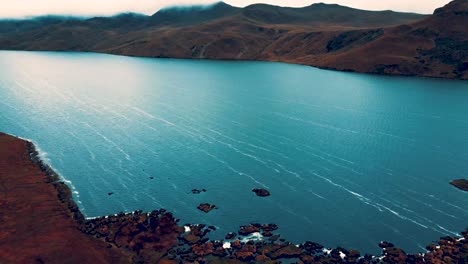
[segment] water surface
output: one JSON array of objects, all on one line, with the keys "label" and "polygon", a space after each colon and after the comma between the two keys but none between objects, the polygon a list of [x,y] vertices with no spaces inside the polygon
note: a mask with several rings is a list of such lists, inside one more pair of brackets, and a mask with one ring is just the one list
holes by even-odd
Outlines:
[{"label": "water surface", "polygon": [[[84,214],[89,217],[139,209],[167,208],[185,223],[205,223],[220,228],[213,234],[216,239],[246,223],[254,222],[278,224],[283,237],[296,242],[312,240],[330,247],[339,246],[377,253],[379,240],[389,240],[411,252],[423,251],[425,245],[441,236],[454,235],[468,226],[468,195],[447,184],[451,179],[468,177],[468,83],[459,81],[374,76],[326,71],[304,66],[277,63],[205,61],[133,58],[96,54],[62,53],[0,52],[0,130],[33,140],[42,150],[53,167],[72,184],[76,199]],[[202,202],[214,203],[220,208],[206,215],[195,208]],[[250,190],[258,187],[270,189],[272,197],[257,198]],[[189,191],[194,188],[204,188],[209,191],[195,196]]]}]

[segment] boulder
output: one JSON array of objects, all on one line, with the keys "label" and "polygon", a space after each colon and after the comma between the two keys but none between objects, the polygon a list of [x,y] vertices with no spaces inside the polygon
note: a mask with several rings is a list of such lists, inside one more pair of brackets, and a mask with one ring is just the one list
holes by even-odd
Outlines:
[{"label": "boulder", "polygon": [[226,240],[230,240],[234,239],[237,235],[237,234],[233,232],[229,232],[231,233],[228,233],[225,237]]},{"label": "boulder", "polygon": [[254,189],[252,190],[257,196],[262,197],[270,196],[270,192],[268,190],[264,189]]},{"label": "boulder", "polygon": [[217,208],[215,205],[212,205],[208,203],[204,203],[200,204],[197,208],[202,211],[206,213],[207,213]]}]

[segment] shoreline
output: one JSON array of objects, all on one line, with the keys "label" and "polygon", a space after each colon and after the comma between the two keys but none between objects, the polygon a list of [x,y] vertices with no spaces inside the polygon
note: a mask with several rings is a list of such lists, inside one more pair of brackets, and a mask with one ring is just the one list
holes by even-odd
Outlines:
[{"label": "shoreline", "polygon": [[253,62],[276,63],[280,63],[310,67],[321,70],[342,73],[348,73],[365,75],[386,77],[393,78],[391,77],[426,79],[443,80],[458,81],[468,81],[468,78],[460,78],[440,76],[426,75],[408,74],[392,72],[393,73],[383,73],[368,71],[361,71],[349,69],[341,69],[334,67],[328,67],[304,63],[299,61],[285,60],[255,59],[245,59],[215,58],[204,58],[182,57],[151,56],[132,55],[120,53],[115,53],[103,51],[98,51],[86,50],[78,51],[56,50],[42,50],[14,49],[0,49],[0,52],[26,52],[49,53],[60,53],[93,54],[117,56],[129,58],[159,59],[187,60],[194,61],[210,61],[217,62],[215,61],[226,62]]},{"label": "shoreline", "polygon": [[[74,201],[71,189],[54,169],[41,159],[39,151],[31,140],[0,133],[0,189],[7,198],[5,203],[0,198],[0,224],[8,228],[0,231],[0,248],[7,245],[8,249],[4,252],[0,251],[0,258],[16,263],[14,256],[20,256],[19,263],[32,257],[46,262],[59,263],[62,257],[71,254],[72,263],[86,261],[92,259],[94,263],[147,263],[151,262],[166,263],[178,263],[184,261],[204,263],[221,262],[243,263],[254,261],[261,263],[284,260],[297,260],[301,263],[369,263],[373,261],[383,261],[387,263],[432,263],[443,258],[449,258],[456,263],[460,261],[468,261],[468,231],[464,231],[461,238],[447,237],[441,239],[438,244],[432,244],[426,247],[428,251],[422,254],[409,255],[389,242],[382,242],[379,246],[384,250],[381,256],[361,255],[358,251],[339,248],[331,249],[312,242],[295,245],[283,240],[274,232],[278,227],[273,224],[252,224],[241,227],[238,233],[228,233],[224,241],[212,241],[207,238],[208,233],[216,227],[193,224],[180,225],[171,213],[163,209],[145,213],[140,210],[133,212],[90,218],[85,218]],[[22,203],[17,206],[20,211],[15,210],[18,200],[27,204],[34,202],[36,198],[51,203],[50,207],[37,209],[30,207],[23,208]],[[21,233],[21,226],[25,220],[17,217],[23,213],[33,215],[27,233]],[[40,239],[41,235],[51,243],[59,248],[50,248]],[[34,238],[33,244],[24,243],[19,237]],[[75,253],[65,253],[65,241],[74,245],[67,250]],[[23,183],[36,192],[27,190],[20,193]],[[18,174],[24,171],[26,174],[18,180]],[[35,245],[33,252],[29,252],[28,246]],[[253,240],[254,237],[263,237],[263,240]],[[46,228],[39,232],[36,228]],[[14,244],[20,242],[21,248]],[[14,232],[9,232],[11,227]]]},{"label": "shoreline", "polygon": [[31,160],[34,164],[38,165],[41,170],[48,176],[48,183],[53,184],[57,191],[59,200],[66,205],[72,216],[72,218],[80,224],[84,223],[86,219],[82,213],[78,206],[73,199],[72,195],[73,195],[71,188],[66,184],[66,180],[57,173],[55,171],[52,167],[41,159],[40,153],[37,149],[36,145],[30,140],[24,139],[27,143],[28,152]]},{"label": "shoreline", "polygon": [[[47,153],[41,150],[37,143],[30,139],[19,136],[14,134],[6,133],[0,131],[0,135],[5,134],[25,141],[28,145],[29,152],[31,156],[31,162],[38,164],[40,168],[50,172],[53,176],[49,177],[55,179],[55,182],[63,181],[70,190],[72,194],[71,200],[77,207],[80,212],[83,216],[85,220],[89,218],[84,214],[82,213],[77,204],[82,202],[81,201],[73,199],[73,195],[77,188],[73,184],[73,182],[65,177],[61,174],[57,172],[57,169],[53,168],[48,162]],[[79,195],[76,197],[79,198]]]},{"label": "shoreline", "polygon": [[0,263],[61,263],[64,259],[71,260],[67,263],[129,263],[130,254],[111,248],[79,232],[80,221],[83,221],[81,213],[72,199],[70,189],[64,182],[59,180],[59,175],[43,162],[31,141],[0,133],[0,226]]},{"label": "shoreline", "polygon": [[0,48],[12,50],[89,51],[130,56],[169,58],[278,61],[312,66],[323,69],[400,76],[413,76],[468,80],[467,45],[468,33],[466,25],[468,3],[464,0],[452,0],[428,15],[381,11],[369,11],[322,3],[294,9],[269,5],[252,5],[240,8],[221,2],[204,11],[190,10],[180,13],[176,10],[167,10],[155,13],[151,16],[123,16],[103,17],[80,20],[59,19],[54,21],[30,25],[31,20],[22,20],[14,24],[4,21],[4,29],[0,33]]}]

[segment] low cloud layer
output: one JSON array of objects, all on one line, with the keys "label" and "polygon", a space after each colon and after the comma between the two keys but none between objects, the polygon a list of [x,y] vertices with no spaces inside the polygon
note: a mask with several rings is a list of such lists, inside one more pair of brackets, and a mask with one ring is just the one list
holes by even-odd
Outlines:
[{"label": "low cloud layer", "polygon": [[[163,7],[178,5],[209,4],[217,1],[210,0],[169,0],[163,1],[151,0],[68,0],[0,0],[0,18],[17,18],[50,14],[87,16],[104,15],[110,15],[125,12],[134,12],[148,14],[152,14]],[[450,0],[426,0],[422,1],[410,0],[323,0],[319,1],[311,0],[239,0],[227,0],[226,2],[235,6],[244,6],[255,3],[262,2],[276,5],[300,7],[309,5],[316,2],[335,3],[362,9],[375,10],[385,10],[390,9],[400,11],[423,13],[432,13],[434,9],[447,4]]]}]

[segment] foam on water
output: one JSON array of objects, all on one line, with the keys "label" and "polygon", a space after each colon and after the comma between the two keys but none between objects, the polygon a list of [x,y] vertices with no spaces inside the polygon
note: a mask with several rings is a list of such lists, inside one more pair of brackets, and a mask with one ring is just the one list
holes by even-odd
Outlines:
[{"label": "foam on water", "polygon": [[[462,178],[468,169],[468,117],[462,114],[468,112],[466,83],[424,79],[391,78],[324,71],[306,67],[275,63],[190,61],[127,58],[93,54],[0,52],[0,130],[32,139],[48,154],[42,157],[71,182],[73,194],[85,216],[106,215],[121,211],[167,209],[184,222],[209,224],[219,227],[212,235],[216,240],[248,223],[278,223],[282,237],[297,244],[309,239],[330,246],[338,245],[376,254],[381,251],[376,244],[381,240],[391,241],[411,252],[419,251],[421,247],[441,235],[452,235],[463,228],[468,219],[467,198],[447,183],[454,178]],[[220,207],[206,215],[195,208],[206,202],[215,204]],[[261,199],[251,192],[253,188],[267,188],[272,195]],[[190,194],[195,187],[209,190],[201,195]]]},{"label": "foam on water", "polygon": [[229,242],[224,242],[222,247],[225,249],[227,249],[231,248],[231,243]]},{"label": "foam on water", "polygon": [[78,191],[75,186],[74,186],[72,181],[66,178],[63,173],[62,173],[57,169],[52,166],[51,161],[48,157],[46,152],[42,150],[38,143],[30,139],[21,137],[16,135],[12,135],[18,138],[34,144],[36,150],[40,159],[54,171],[58,174],[60,180],[67,184],[70,189],[71,189],[74,200],[78,203],[81,204],[83,203],[80,201],[80,195]]},{"label": "foam on water", "polygon": [[263,238],[262,234],[258,232],[253,232],[255,233],[250,234],[247,236],[241,239],[241,242],[246,243],[250,241],[259,241],[263,240]]}]

